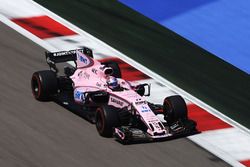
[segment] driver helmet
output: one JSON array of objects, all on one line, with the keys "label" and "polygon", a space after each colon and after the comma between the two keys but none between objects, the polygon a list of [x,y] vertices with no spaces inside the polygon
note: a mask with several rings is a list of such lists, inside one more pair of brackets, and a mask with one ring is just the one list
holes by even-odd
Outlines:
[{"label": "driver helmet", "polygon": [[110,89],[114,89],[119,87],[118,81],[117,78],[113,77],[114,76],[109,76],[107,79],[107,84]]}]

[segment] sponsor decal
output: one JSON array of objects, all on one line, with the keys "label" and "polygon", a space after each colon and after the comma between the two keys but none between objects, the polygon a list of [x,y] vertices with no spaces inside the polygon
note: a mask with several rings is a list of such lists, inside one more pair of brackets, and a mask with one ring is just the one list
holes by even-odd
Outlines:
[{"label": "sponsor decal", "polygon": [[140,102],[135,102],[136,105],[147,104],[147,102],[145,101],[138,101]]},{"label": "sponsor decal", "polygon": [[74,98],[77,99],[81,100],[84,95],[84,93],[79,91],[76,91],[74,95]]},{"label": "sponsor decal", "polygon": [[85,79],[89,79],[90,77],[90,73],[89,75],[86,71],[82,72],[84,71],[80,71],[78,74],[79,77],[84,77]]},{"label": "sponsor decal", "polygon": [[102,84],[98,82],[97,81],[96,86],[101,87]]},{"label": "sponsor decal", "polygon": [[[62,56],[74,54],[76,54],[76,50],[73,50],[69,51],[57,52],[53,53],[53,56],[57,57]],[[83,51],[79,50],[77,50],[81,52]]]},{"label": "sponsor decal", "polygon": [[97,74],[97,69],[93,68],[92,69],[91,71],[96,74]]},{"label": "sponsor decal", "polygon": [[87,64],[88,60],[84,57],[83,56],[79,56],[79,60],[84,63]]},{"label": "sponsor decal", "polygon": [[83,77],[86,79],[89,79],[90,77],[90,73],[89,75],[86,71],[83,73]]},{"label": "sponsor decal", "polygon": [[83,64],[80,64],[80,67],[82,67],[90,64],[91,63],[89,58],[87,56],[80,52],[76,52],[77,56],[77,59]]},{"label": "sponsor decal", "polygon": [[124,103],[124,102],[120,100],[113,97],[110,97],[110,100],[111,102],[116,104],[122,107]]},{"label": "sponsor decal", "polygon": [[150,111],[147,106],[142,106],[142,108],[141,112],[149,112]]},{"label": "sponsor decal", "polygon": [[80,71],[78,74],[79,78],[80,77],[82,76],[82,72],[84,71]]}]

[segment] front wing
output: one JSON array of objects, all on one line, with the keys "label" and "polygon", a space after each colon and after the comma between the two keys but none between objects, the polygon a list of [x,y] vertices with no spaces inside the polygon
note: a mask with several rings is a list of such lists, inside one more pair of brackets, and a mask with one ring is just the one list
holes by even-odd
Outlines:
[{"label": "front wing", "polygon": [[196,130],[196,124],[194,121],[190,120],[181,120],[183,121],[179,121],[169,126],[167,124],[165,127],[169,133],[160,135],[161,134],[157,134],[153,136],[150,135],[146,132],[138,128],[127,126],[123,126],[114,128],[114,132],[113,134],[116,139],[117,140],[122,143],[125,144],[127,144],[137,142],[147,142],[160,141],[169,140],[181,137],[183,137],[199,133],[200,132]]}]

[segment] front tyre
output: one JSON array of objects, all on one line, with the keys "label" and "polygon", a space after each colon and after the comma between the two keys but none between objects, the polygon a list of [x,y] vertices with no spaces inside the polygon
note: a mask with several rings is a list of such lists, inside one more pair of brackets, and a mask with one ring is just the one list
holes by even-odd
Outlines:
[{"label": "front tyre", "polygon": [[163,107],[163,111],[165,116],[165,118],[169,125],[179,120],[186,120],[188,116],[187,115],[187,108],[186,104],[184,100],[181,96],[177,95],[173,96],[167,97],[164,99]]},{"label": "front tyre", "polygon": [[104,137],[112,137],[113,133],[113,128],[119,126],[120,123],[118,115],[118,112],[116,108],[112,106],[107,105],[103,105],[103,106],[97,108],[96,111],[96,128],[99,134]]},{"label": "front tyre", "polygon": [[40,71],[33,73],[31,80],[31,86],[33,95],[35,98],[36,99],[40,101],[46,101],[50,100],[52,96],[56,94],[58,89],[58,83],[56,75],[53,71],[47,70],[43,70],[45,71]]}]

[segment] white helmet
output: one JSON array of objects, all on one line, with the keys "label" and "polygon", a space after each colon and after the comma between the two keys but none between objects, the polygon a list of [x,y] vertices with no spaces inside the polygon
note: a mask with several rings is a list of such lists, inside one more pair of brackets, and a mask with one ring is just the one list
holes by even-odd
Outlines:
[{"label": "white helmet", "polygon": [[114,76],[109,76],[107,79],[107,84],[110,89],[114,89],[119,87],[118,81],[117,78],[113,77]]}]

